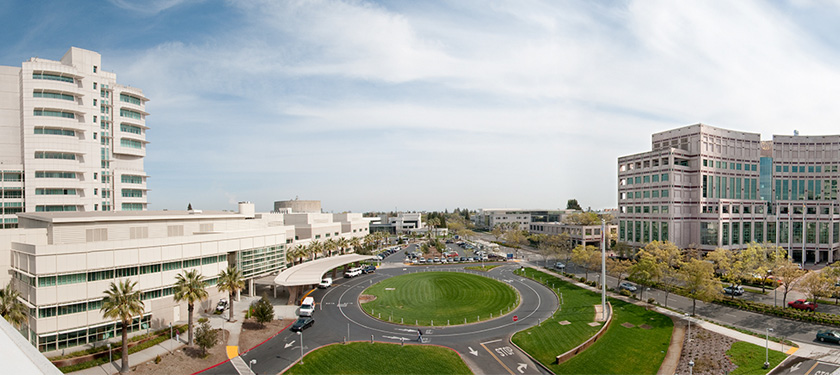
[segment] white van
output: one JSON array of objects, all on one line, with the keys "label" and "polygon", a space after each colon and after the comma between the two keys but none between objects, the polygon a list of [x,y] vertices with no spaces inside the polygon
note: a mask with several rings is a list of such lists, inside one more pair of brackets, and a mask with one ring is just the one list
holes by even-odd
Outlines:
[{"label": "white van", "polygon": [[321,282],[318,287],[322,289],[323,289],[327,288],[331,286],[333,282],[332,278],[328,278],[330,277],[326,278],[323,278]]},{"label": "white van", "polygon": [[313,297],[306,297],[302,302],[299,309],[299,315],[302,316],[311,316],[314,311],[314,307],[315,303]]}]

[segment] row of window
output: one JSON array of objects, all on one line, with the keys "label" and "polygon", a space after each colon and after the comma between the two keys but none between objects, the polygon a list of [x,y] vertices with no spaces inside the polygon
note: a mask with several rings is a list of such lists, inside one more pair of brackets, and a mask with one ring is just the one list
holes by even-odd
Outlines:
[{"label": "row of window", "polygon": [[79,273],[55,275],[51,276],[39,276],[37,281],[38,287],[44,287],[98,281],[139,275],[194,267],[227,261],[227,255],[214,256],[169,262],[137,266],[124,267],[108,270],[92,271]]},{"label": "row of window", "polygon": [[33,116],[37,116],[58,117],[74,119],[76,115],[72,112],[62,111],[49,110],[39,109],[34,109]]},{"label": "row of window", "polygon": [[4,181],[8,181],[12,182],[21,181],[23,180],[23,174],[20,172],[10,172],[6,171],[8,172],[2,172],[2,180]]},{"label": "row of window", "polygon": [[758,186],[756,178],[743,178],[702,175],[702,185],[701,190],[703,198],[741,199],[757,200],[758,194]]},{"label": "row of window", "polygon": [[143,196],[143,192],[142,190],[134,189],[122,189],[121,193],[122,197],[138,198],[142,198]]},{"label": "row of window", "polygon": [[120,145],[123,147],[133,148],[137,149],[141,149],[142,147],[142,142],[135,140],[123,138],[121,138],[120,141]]},{"label": "row of window", "polygon": [[838,184],[837,180],[825,180],[775,179],[775,200],[837,200],[837,196]]},{"label": "row of window", "polygon": [[122,93],[120,95],[120,101],[132,104],[138,105],[142,105],[142,100],[133,96]]},{"label": "row of window", "polygon": [[[840,223],[812,222],[793,222],[781,221],[779,222],[725,222],[721,223],[715,222],[701,222],[701,244],[706,245],[718,246],[739,245],[754,242],[760,243],[766,241],[784,244],[803,244],[803,233],[805,244],[827,244],[840,241]],[[719,231],[721,236],[718,244],[718,235]],[[833,229],[834,236],[831,235]]]},{"label": "row of window", "polygon": [[[87,344],[94,344],[110,337],[118,337],[122,331],[122,322],[111,322],[106,324],[94,327],[88,327],[73,331],[53,334],[39,337],[35,333],[30,331],[33,343],[37,343],[39,351],[43,352],[50,351]],[[145,315],[147,316],[134,318],[129,326],[129,332],[133,332],[149,325],[151,320],[151,315]],[[89,309],[98,311],[99,307],[91,309],[89,304]],[[35,315],[34,311],[31,315]]]},{"label": "row of window", "polygon": [[628,242],[647,243],[653,241],[669,241],[668,232],[669,227],[668,222],[648,221],[619,221],[619,241]]},{"label": "row of window", "polygon": [[121,182],[124,183],[142,184],[142,176],[136,175],[122,175],[121,178]]},{"label": "row of window", "polygon": [[125,211],[142,211],[143,209],[143,204],[141,203],[122,203],[122,210]]},{"label": "row of window", "polygon": [[77,211],[78,207],[75,205],[36,205],[36,212],[64,212]]},{"label": "row of window", "polygon": [[124,132],[136,134],[142,134],[142,129],[139,127],[132,125],[125,124],[121,124],[120,126],[120,130]]},{"label": "row of window", "polygon": [[142,120],[142,114],[138,112],[127,109],[122,109],[121,107],[120,112],[120,116],[134,119],[138,120]]},{"label": "row of window", "polygon": [[36,195],[77,195],[76,189],[69,188],[71,189],[60,188],[36,188]]},{"label": "row of window", "polygon": [[646,206],[648,205],[643,206],[620,206],[620,213],[649,213],[658,214],[660,213],[665,214],[669,213],[668,206]]},{"label": "row of window", "polygon": [[35,171],[35,178],[69,178],[73,179],[76,178],[76,173],[74,172],[46,171]]},{"label": "row of window", "polygon": [[622,185],[638,184],[645,183],[652,183],[650,182],[656,183],[661,181],[664,182],[669,180],[669,176],[667,172],[662,174],[657,174],[640,176],[632,177],[626,179],[622,179]]},{"label": "row of window", "polygon": [[739,171],[743,169],[745,171],[757,171],[758,165],[756,164],[743,163],[738,163],[705,159],[702,159],[702,165],[705,167],[713,167],[719,169],[726,169]]},{"label": "row of window", "polygon": [[48,80],[58,81],[70,83],[74,83],[75,79],[72,77],[67,77],[55,74],[46,73],[40,72],[33,72],[33,79],[37,79]]},{"label": "row of window", "polygon": [[[818,166],[810,165],[801,165],[797,166],[795,165],[791,166],[785,165],[776,165],[776,172],[783,173],[781,172],[802,173],[822,173],[823,169],[823,166],[817,165]],[[829,165],[825,167],[825,172],[831,173],[832,172],[838,172],[838,165]]]},{"label": "row of window", "polygon": [[70,101],[75,101],[76,97],[75,96],[62,93],[50,92],[46,92],[36,91],[32,93],[34,98],[45,98],[58,99]]},{"label": "row of window", "polygon": [[35,151],[35,159],[57,159],[72,160],[76,160],[76,154],[73,153],[55,152]]},{"label": "row of window", "polygon": [[34,134],[58,135],[69,136],[75,136],[76,132],[70,129],[52,128],[38,127],[34,127]]},{"label": "row of window", "polygon": [[625,192],[621,192],[621,199],[631,199],[654,198],[665,198],[669,197],[669,190],[665,189],[661,190],[648,190]]}]

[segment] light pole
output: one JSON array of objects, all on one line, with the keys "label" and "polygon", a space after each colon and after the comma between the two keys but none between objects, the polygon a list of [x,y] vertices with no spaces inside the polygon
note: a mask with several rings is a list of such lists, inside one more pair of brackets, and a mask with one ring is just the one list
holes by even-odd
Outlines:
[{"label": "light pole", "polygon": [[109,363],[113,364],[112,358],[111,343],[109,342],[108,341],[107,345],[109,352]]},{"label": "light pole", "polygon": [[688,374],[692,375],[693,374],[693,370],[694,362],[693,360],[691,361],[689,361],[689,367],[690,373]]},{"label": "light pole", "polygon": [[773,328],[772,328],[767,327],[766,330],[765,351],[765,361],[763,367],[765,369],[769,368],[769,332],[773,332]]},{"label": "light pole", "polygon": [[690,315],[689,313],[685,313],[686,319],[688,323],[688,341],[691,342],[691,333],[690,329],[691,325]]},{"label": "light pole", "polygon": [[601,219],[601,258],[602,262],[601,283],[602,294],[601,298],[602,302],[602,319],[606,321],[606,269],[605,263],[606,245],[606,238],[605,227],[606,229],[605,219]]},{"label": "light pole", "polygon": [[257,363],[257,360],[255,359],[253,359],[249,361],[249,371],[250,369],[253,374],[252,366]]},{"label": "light pole", "polygon": [[300,337],[300,342],[301,346],[300,353],[300,362],[302,366],[304,364],[303,357],[303,352],[304,340],[302,331],[298,331],[297,333]]}]

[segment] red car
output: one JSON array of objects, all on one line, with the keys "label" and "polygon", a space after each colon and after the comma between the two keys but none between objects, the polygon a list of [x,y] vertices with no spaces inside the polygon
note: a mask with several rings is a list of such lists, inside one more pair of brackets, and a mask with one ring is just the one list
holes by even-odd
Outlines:
[{"label": "red car", "polygon": [[799,299],[795,301],[788,302],[788,307],[789,307],[802,310],[809,310],[813,312],[817,307],[818,306],[816,303],[804,300],[805,299]]}]

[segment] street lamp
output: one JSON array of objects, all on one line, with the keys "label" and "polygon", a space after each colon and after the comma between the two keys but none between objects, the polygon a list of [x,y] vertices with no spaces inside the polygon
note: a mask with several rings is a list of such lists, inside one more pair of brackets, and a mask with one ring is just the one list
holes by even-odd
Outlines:
[{"label": "street lamp", "polygon": [[691,325],[690,315],[689,313],[685,313],[686,319],[688,322],[688,341],[691,342],[691,333],[690,329]]},{"label": "street lamp", "polygon": [[109,352],[109,363],[113,363],[112,358],[111,343],[109,342],[108,341],[107,345]]},{"label": "street lamp", "polygon": [[773,332],[773,328],[766,328],[765,353],[765,361],[763,367],[765,369],[769,368],[769,332]]},{"label": "street lamp", "polygon": [[253,374],[252,366],[257,363],[257,360],[256,359],[252,359],[251,361],[250,359],[249,366],[249,371],[250,369]]},{"label": "street lamp", "polygon": [[693,373],[693,370],[694,362],[692,359],[690,362],[689,360],[689,365],[690,375],[694,374]]},{"label": "street lamp", "polygon": [[300,342],[301,346],[300,353],[300,362],[302,366],[304,364],[303,357],[303,352],[304,340],[302,331],[298,331],[297,333],[300,337]]}]

